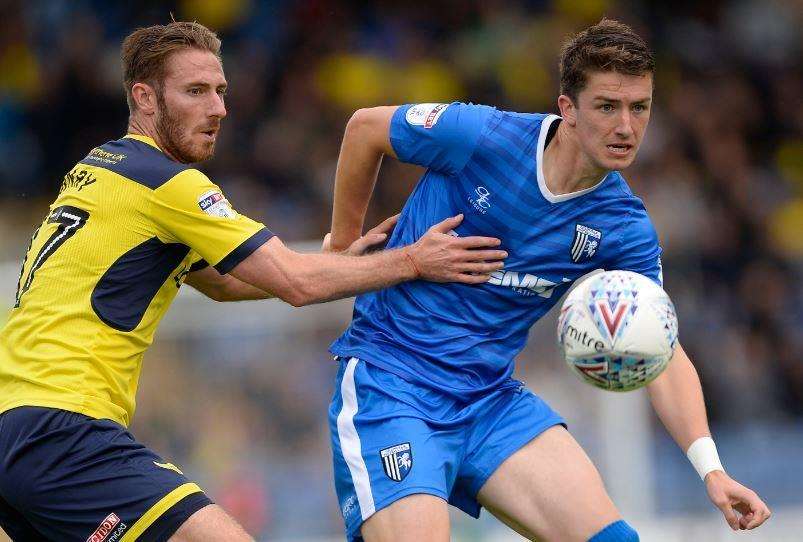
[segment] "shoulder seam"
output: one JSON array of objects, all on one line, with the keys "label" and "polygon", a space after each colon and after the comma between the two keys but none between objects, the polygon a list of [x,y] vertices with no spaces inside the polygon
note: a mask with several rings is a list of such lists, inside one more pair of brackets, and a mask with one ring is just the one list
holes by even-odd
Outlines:
[{"label": "shoulder seam", "polygon": [[208,179],[208,178],[202,171],[197,168],[191,167],[187,168],[177,172],[173,175],[167,179],[160,185],[157,187],[152,189],[152,191],[158,190],[172,181],[177,177],[188,172],[195,172]]},{"label": "shoulder seam", "polygon": [[[170,159],[161,151],[144,142],[134,138],[122,138],[118,140],[110,141],[94,147],[87,155],[78,162],[80,164],[94,166],[116,174],[153,190],[157,189],[177,175],[189,169],[194,169],[191,164],[180,163]],[[107,164],[100,163],[95,159],[90,158],[96,150],[108,153],[119,153],[122,159],[116,162]]]},{"label": "shoulder seam", "polygon": [[500,111],[495,108],[491,107],[491,113],[484,123],[483,127],[471,153],[461,168],[453,174],[454,177],[460,176],[472,160],[480,147],[480,143],[486,136],[494,121],[497,123],[501,121],[501,115],[494,115]]}]

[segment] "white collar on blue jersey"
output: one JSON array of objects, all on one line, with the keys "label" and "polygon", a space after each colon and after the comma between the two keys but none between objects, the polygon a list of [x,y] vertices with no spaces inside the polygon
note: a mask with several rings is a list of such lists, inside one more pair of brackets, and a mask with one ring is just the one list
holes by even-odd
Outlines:
[{"label": "white collar on blue jersey", "polygon": [[537,147],[537,179],[540,191],[545,199],[552,203],[557,203],[566,201],[581,196],[598,188],[605,180],[610,173],[606,174],[599,182],[591,187],[581,190],[565,194],[555,195],[547,187],[543,171],[543,156],[545,140],[548,133],[550,125],[556,120],[562,118],[557,115],[551,114],[543,119],[540,130]]}]

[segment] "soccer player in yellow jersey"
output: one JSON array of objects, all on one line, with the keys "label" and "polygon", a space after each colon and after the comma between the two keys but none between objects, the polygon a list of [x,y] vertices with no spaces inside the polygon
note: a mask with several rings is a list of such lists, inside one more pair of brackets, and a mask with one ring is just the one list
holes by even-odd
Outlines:
[{"label": "soccer player in yellow jersey", "polygon": [[384,239],[395,221],[391,218],[352,244],[346,254],[298,254],[289,249],[263,225],[236,212],[216,185],[192,165],[211,157],[224,116],[226,82],[219,56],[220,42],[213,32],[196,23],[175,22],[134,31],[122,44],[124,79],[130,116],[127,136],[92,149],[67,175],[49,213],[34,234],[22,265],[14,308],[0,335],[0,526],[16,541],[239,541],[251,538],[174,465],[143,446],[126,430],[133,413],[141,360],[160,320],[184,281],[219,301],[278,297],[296,306],[334,299],[415,279],[483,284],[505,256],[496,239],[480,237],[459,239],[447,233],[461,221],[460,215],[440,223],[412,246],[364,255],[365,251]]}]

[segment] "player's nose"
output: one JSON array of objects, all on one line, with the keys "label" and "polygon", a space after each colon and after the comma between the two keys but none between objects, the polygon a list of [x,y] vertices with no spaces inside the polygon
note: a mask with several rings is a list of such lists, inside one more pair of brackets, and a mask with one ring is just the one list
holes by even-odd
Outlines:
[{"label": "player's nose", "polygon": [[227,115],[227,111],[225,106],[225,102],[223,96],[218,94],[215,94],[211,105],[211,109],[209,115],[215,117],[222,119]]},{"label": "player's nose", "polygon": [[631,113],[628,111],[622,111],[619,117],[616,127],[616,134],[621,137],[628,138],[632,136],[634,132],[632,125]]}]

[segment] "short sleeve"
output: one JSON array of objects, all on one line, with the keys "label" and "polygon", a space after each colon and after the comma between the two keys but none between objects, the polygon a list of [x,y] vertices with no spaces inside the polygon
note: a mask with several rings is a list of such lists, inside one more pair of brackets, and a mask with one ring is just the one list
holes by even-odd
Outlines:
[{"label": "short sleeve", "polygon": [[209,263],[198,255],[198,258],[193,260],[190,267],[189,272],[194,272],[202,270],[209,267]]},{"label": "short sleeve", "polygon": [[454,102],[450,104],[423,103],[400,106],[392,118],[389,137],[394,150],[401,161],[415,164],[452,175],[459,173],[467,163],[474,151],[485,127],[494,111],[492,107]]},{"label": "short sleeve", "polygon": [[272,237],[273,235],[264,225],[236,212],[218,187],[201,172],[194,169],[188,169],[178,174],[152,192],[151,218],[157,226],[167,242],[177,242],[187,245],[205,261],[212,265],[222,274],[227,273]]},{"label": "short sleeve", "polygon": [[616,259],[608,268],[635,272],[646,276],[663,288],[663,276],[661,258],[662,251],[656,231],[645,211],[640,211],[631,214],[623,227]]}]

